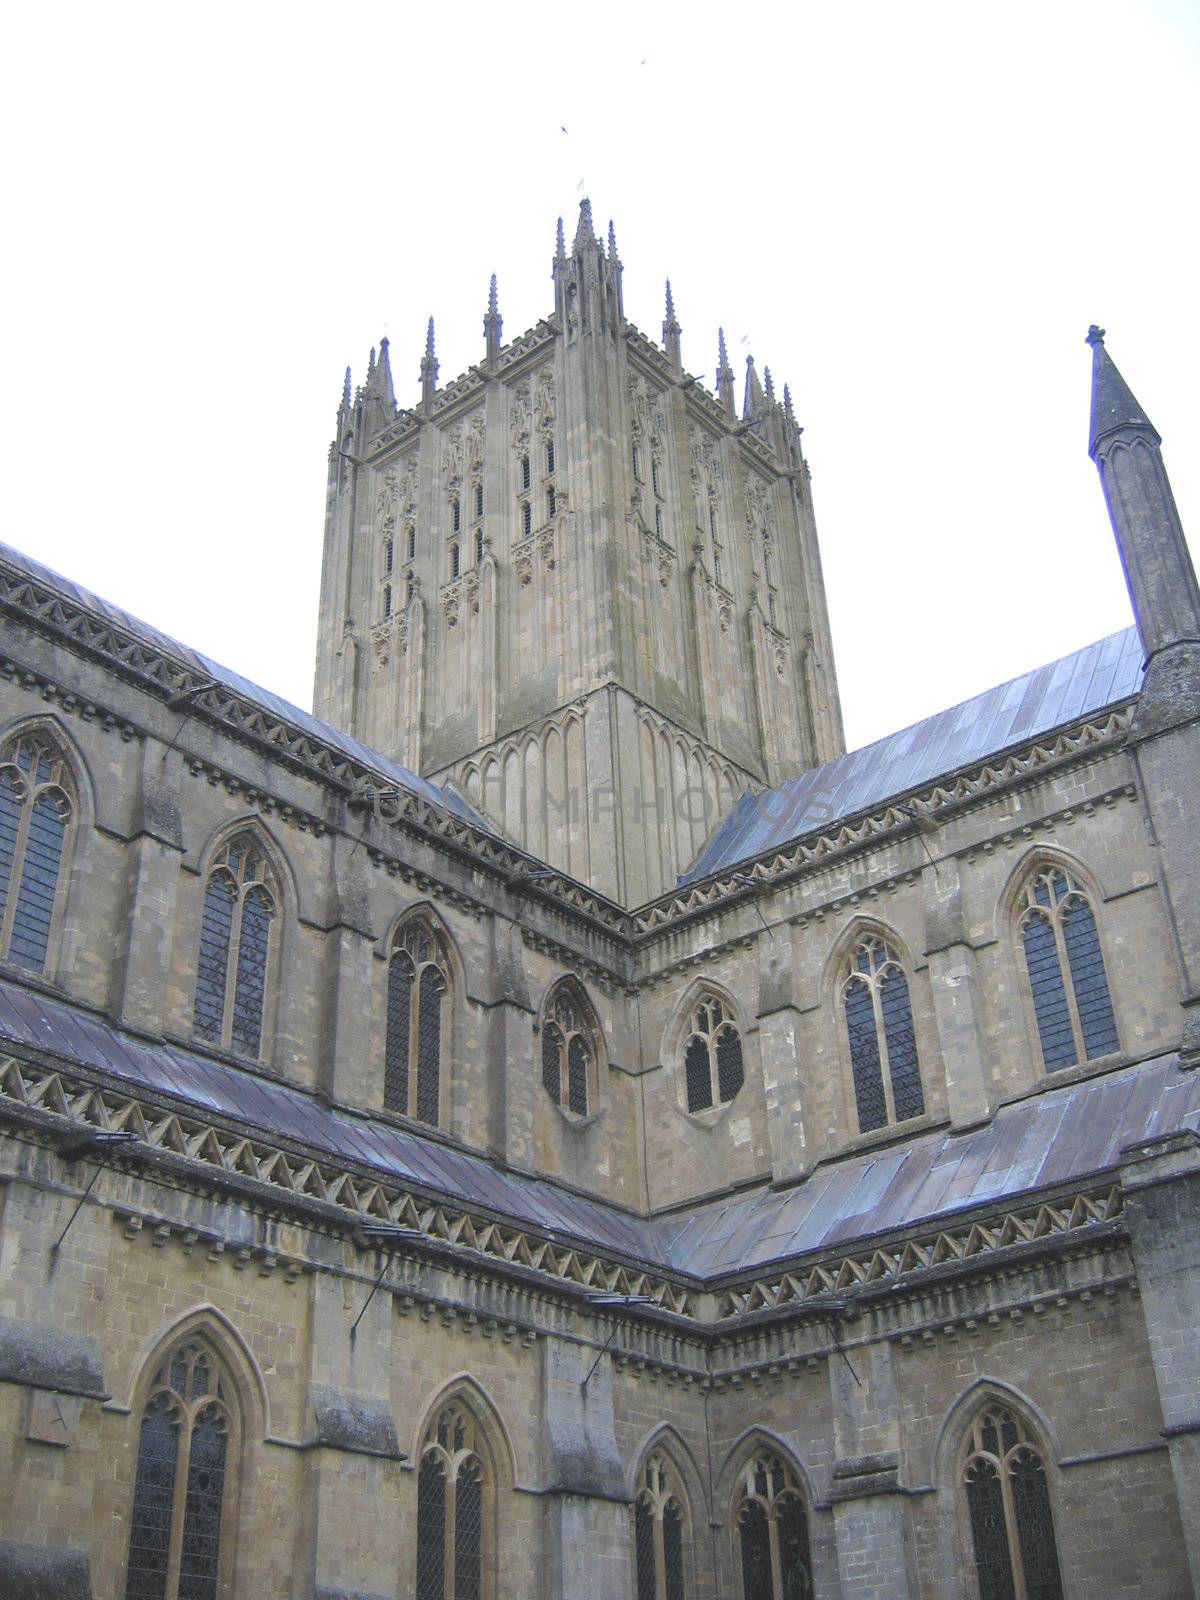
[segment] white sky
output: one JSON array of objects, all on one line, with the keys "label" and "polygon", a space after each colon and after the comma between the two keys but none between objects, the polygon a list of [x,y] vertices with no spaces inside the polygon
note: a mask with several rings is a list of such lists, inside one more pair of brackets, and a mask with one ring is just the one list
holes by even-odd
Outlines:
[{"label": "white sky", "polygon": [[615,218],[630,319],[658,338],[664,275],[671,275],[688,369],[712,383],[719,321],[738,367],[748,351],[791,386],[813,474],[849,743],[855,746],[1128,623],[1130,612],[1087,442],[1090,321],[1107,326],[1110,351],[1159,430],[1192,549],[1200,549],[1200,344],[1196,324],[1200,13],[1196,0],[1036,0],[728,6],[604,5],[132,5],[25,6],[8,17],[0,93],[5,151],[5,539],[262,684],[309,705],[328,444],[345,364],[361,379],[369,346],[387,331],[401,404],[413,402],[426,317],[435,313],[443,383],[480,358],[488,274],[498,272],[507,339],[550,311],[554,222],[588,192],[600,227]]}]

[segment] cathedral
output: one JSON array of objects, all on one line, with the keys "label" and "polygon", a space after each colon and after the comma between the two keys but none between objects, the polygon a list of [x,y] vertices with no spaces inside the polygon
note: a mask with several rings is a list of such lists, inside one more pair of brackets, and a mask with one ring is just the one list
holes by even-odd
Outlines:
[{"label": "cathedral", "polygon": [[0,1595],[12,1600],[1174,1600],[1200,1591],[1200,596],[1153,427],[1093,327],[1090,444],[1127,578],[1136,625],[856,751],[845,750],[808,468],[789,393],[720,350],[713,393],[687,372],[669,285],[660,340],[626,320],[616,234],[598,233],[585,200],[572,235],[559,224],[545,319],[505,344],[494,278],[476,366],[441,385],[432,322],[407,405],[397,401],[386,339],[342,394],[329,458],[313,714],[297,708],[10,548],[0,553]]}]

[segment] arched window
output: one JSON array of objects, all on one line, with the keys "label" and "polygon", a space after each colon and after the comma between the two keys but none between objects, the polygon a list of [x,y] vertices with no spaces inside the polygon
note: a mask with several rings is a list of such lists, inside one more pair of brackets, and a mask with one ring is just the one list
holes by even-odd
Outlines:
[{"label": "arched window", "polygon": [[812,1600],[814,1592],[807,1520],[803,1499],[793,1475],[780,1459],[770,1451],[762,1450],[753,1455],[741,1473],[735,1512],[743,1600]]},{"label": "arched window", "polygon": [[965,1441],[962,1483],[971,1533],[980,1600],[1062,1600],[1062,1588],[1047,1479],[1042,1460],[1021,1419],[1012,1410],[990,1404],[976,1416]]},{"label": "arched window", "polygon": [[662,1455],[655,1453],[647,1461],[634,1505],[635,1560],[638,1600],[686,1600],[684,1549],[686,1519],[683,1500],[668,1464]]},{"label": "arched window", "polygon": [[688,1112],[696,1112],[734,1100],[744,1082],[743,1052],[739,1034],[726,1003],[708,993],[694,1005],[691,1017],[691,1030],[684,1048],[684,1069]]},{"label": "arched window", "polygon": [[69,825],[74,812],[68,766],[52,742],[34,732],[12,739],[0,757],[0,953],[15,965],[38,972],[45,968],[59,887],[60,871]]},{"label": "arched window", "polygon": [[586,1030],[582,1007],[568,990],[560,988],[550,1002],[542,1028],[542,1074],[544,1087],[555,1103],[572,1114],[584,1116],[589,1113],[590,1085],[593,1074],[594,1052]]},{"label": "arched window", "polygon": [[441,941],[422,920],[410,922],[397,933],[388,966],[387,1018],[384,1079],[384,1105],[386,1109],[436,1125],[440,1119],[440,1108],[443,1000],[447,991],[449,966]]},{"label": "arched window", "polygon": [[494,1589],[487,1553],[490,1531],[490,1489],[483,1450],[474,1416],[460,1403],[452,1402],[440,1412],[423,1440],[418,1475],[416,1600],[488,1600]]},{"label": "arched window", "polygon": [[1020,929],[1045,1069],[1051,1071],[1115,1052],[1119,1045],[1095,917],[1087,896],[1060,866],[1039,869],[1026,886],[1021,901]]},{"label": "arched window", "polygon": [[130,1529],[125,1600],[216,1600],[222,1573],[222,1532],[234,1500],[233,1470],[236,1459],[236,1414],[230,1384],[215,1356],[202,1341],[191,1340],[178,1347],[158,1368],[142,1413]]},{"label": "arched window", "polygon": [[205,890],[193,1029],[194,1037],[251,1058],[259,1058],[273,926],[278,900],[266,859],[252,840],[241,836],[228,843],[214,861]]},{"label": "arched window", "polygon": [[925,1110],[907,978],[895,951],[874,933],[860,938],[850,958],[850,970],[842,988],[859,1130],[864,1132],[922,1115]]}]

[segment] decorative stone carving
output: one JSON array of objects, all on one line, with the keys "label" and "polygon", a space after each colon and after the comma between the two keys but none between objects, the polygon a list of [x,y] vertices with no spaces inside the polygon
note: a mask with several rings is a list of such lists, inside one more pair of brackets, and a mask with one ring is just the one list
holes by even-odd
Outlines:
[{"label": "decorative stone carving", "polygon": [[509,413],[510,436],[514,448],[519,449],[527,445],[530,438],[532,426],[532,405],[529,384],[523,381],[516,389]]},{"label": "decorative stone carving", "polygon": [[466,439],[466,460],[468,471],[475,473],[482,469],[484,461],[484,417],[482,411],[476,411],[469,421]]},{"label": "decorative stone carving", "polygon": [[463,431],[461,425],[456,423],[445,440],[443,460],[443,470],[446,487],[451,489],[461,484],[463,471]]},{"label": "decorative stone carving", "polygon": [[388,470],[379,483],[376,511],[378,528],[381,536],[385,538],[390,537],[394,532],[397,516],[398,492],[397,478],[394,471]]},{"label": "decorative stone carving", "polygon": [[539,373],[534,399],[534,412],[538,433],[547,437],[552,434],[555,420],[555,390],[553,373],[548,367]]}]

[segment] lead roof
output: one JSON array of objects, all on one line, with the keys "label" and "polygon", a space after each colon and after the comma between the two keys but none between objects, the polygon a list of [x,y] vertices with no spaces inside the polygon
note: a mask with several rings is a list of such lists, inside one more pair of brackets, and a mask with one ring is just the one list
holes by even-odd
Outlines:
[{"label": "lead roof", "polygon": [[768,1184],[648,1217],[375,1116],[331,1107],[297,1088],[170,1043],[139,1041],[96,1016],[6,981],[0,981],[0,1047],[18,1057],[30,1051],[117,1080],[133,1094],[145,1093],[184,1116],[235,1125],[239,1131],[299,1148],[311,1157],[367,1170],[380,1181],[412,1186],[432,1197],[658,1270],[716,1279],[790,1259],[844,1248],[857,1240],[920,1226],[942,1225],[954,1214],[1011,1203],[1034,1190],[1081,1185],[1116,1168],[1126,1144],[1184,1129],[1200,1130],[1200,1074],[1180,1070],[1177,1056],[1167,1056],[1045,1091],[999,1109],[990,1124],[959,1133],[938,1129],[820,1166],[807,1179],[781,1190]]}]

